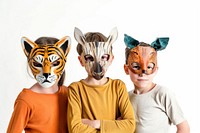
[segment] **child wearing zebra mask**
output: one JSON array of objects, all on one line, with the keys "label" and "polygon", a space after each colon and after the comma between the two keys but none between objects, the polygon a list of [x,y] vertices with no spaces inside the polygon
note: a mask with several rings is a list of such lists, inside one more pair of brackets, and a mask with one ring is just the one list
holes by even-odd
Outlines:
[{"label": "child wearing zebra mask", "polygon": [[67,88],[63,84],[65,77],[65,71],[64,69],[66,61],[67,56],[70,49],[70,38],[67,36],[59,40],[57,38],[47,37],[40,37],[34,42],[25,37],[22,38],[21,41],[24,52],[27,57],[28,64],[37,82],[33,86],[28,89],[24,88],[18,96],[15,102],[14,109],[10,122],[7,129],[7,133],[22,133],[23,130],[26,133],[68,133],[67,124],[67,120],[65,116],[67,115]]},{"label": "child wearing zebra mask", "polygon": [[[75,28],[74,35],[78,43],[77,47],[78,57],[80,63],[86,70],[88,74],[86,78],[81,80],[77,82],[73,82],[69,87],[68,100],[68,107],[67,116],[69,133],[79,132],[84,133],[122,133],[133,133],[135,129],[135,120],[133,110],[131,106],[125,84],[121,80],[117,79],[112,79],[105,76],[106,71],[111,64],[114,57],[112,53],[112,46],[113,42],[117,39],[117,29],[115,28],[112,30],[108,38],[102,34],[98,32],[89,32],[84,35],[82,33],[78,28]],[[120,117],[122,119],[117,119]]]},{"label": "child wearing zebra mask", "polygon": [[129,97],[134,110],[135,110],[136,124],[136,129],[135,133],[169,133],[169,128],[172,122],[177,128],[177,133],[189,133],[189,126],[177,102],[175,97],[172,92],[165,87],[157,84],[153,82],[153,78],[154,78],[158,70],[157,61],[157,51],[165,49],[168,43],[169,38],[159,38],[150,45],[143,42],[140,42],[129,36],[125,34],[124,39],[126,46],[126,63],[124,66],[125,73],[130,76],[130,78],[134,86],[134,90],[129,91]]}]

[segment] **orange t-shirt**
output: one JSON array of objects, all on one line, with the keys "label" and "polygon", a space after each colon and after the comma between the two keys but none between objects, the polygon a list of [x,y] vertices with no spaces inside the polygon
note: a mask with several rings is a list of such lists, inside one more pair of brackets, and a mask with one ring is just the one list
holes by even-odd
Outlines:
[{"label": "orange t-shirt", "polygon": [[22,133],[23,130],[25,130],[25,133],[66,133],[68,132],[67,127],[67,117],[66,119],[67,111],[67,88],[63,86],[61,86],[58,92],[54,94],[44,94],[36,93],[32,91],[29,89],[23,89],[21,93],[18,96],[15,102],[14,109],[9,125],[7,131],[7,133]]}]

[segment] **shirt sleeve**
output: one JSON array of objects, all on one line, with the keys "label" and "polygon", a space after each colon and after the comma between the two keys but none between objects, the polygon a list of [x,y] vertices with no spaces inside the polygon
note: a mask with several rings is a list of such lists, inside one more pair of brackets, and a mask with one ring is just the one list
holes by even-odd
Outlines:
[{"label": "shirt sleeve", "polygon": [[121,114],[122,120],[101,120],[101,127],[100,132],[103,133],[133,133],[135,130],[135,125],[136,127],[135,120],[133,109],[129,99],[127,90],[125,85],[122,81],[118,86],[117,90],[118,90],[119,109]]},{"label": "shirt sleeve", "polygon": [[184,121],[185,119],[182,111],[177,101],[174,93],[170,91],[167,88],[165,89],[166,91],[164,103],[166,111],[167,114],[171,122],[175,125],[176,125]]},{"label": "shirt sleeve", "polygon": [[28,122],[30,113],[31,111],[29,107],[26,103],[25,101],[21,100],[16,100],[14,107],[14,110],[11,117],[7,130],[7,133],[22,133],[22,132],[26,126]]},{"label": "shirt sleeve", "polygon": [[75,89],[73,88],[77,86],[75,85],[70,85],[68,91],[68,104],[67,117],[68,129],[69,133],[99,133],[99,131],[97,129],[93,128],[90,126],[82,123],[81,111],[82,109],[81,104],[81,100],[78,92],[77,89]]}]

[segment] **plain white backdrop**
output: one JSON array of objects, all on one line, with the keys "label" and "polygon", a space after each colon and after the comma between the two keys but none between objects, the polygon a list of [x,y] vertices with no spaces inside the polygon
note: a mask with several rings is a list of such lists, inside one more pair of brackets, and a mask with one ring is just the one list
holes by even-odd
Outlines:
[{"label": "plain white backdrop", "polygon": [[[169,43],[166,49],[158,53],[159,71],[154,81],[159,84],[163,84],[172,90],[176,95],[179,103],[188,121],[191,128],[191,133],[199,133],[200,129],[198,128],[199,120],[199,92],[200,87],[198,83],[200,82],[199,77],[200,60],[198,52],[199,46],[198,36],[199,20],[197,17],[199,15],[195,1],[189,0],[142,0],[138,1],[134,0],[14,0],[0,0],[0,133],[5,133],[13,110],[14,102],[17,96],[24,87],[30,87],[36,81],[27,74],[27,67],[26,58],[22,50],[20,42],[22,36],[26,36],[33,41],[42,36],[50,36],[58,38],[65,36],[70,36],[72,41],[71,48],[66,66],[66,75],[65,85],[69,85],[71,82],[79,80],[86,77],[86,72],[80,65],[77,58],[76,47],[77,43],[73,37],[74,27],[78,27],[84,33],[91,31],[97,31],[102,33],[108,37],[110,30],[114,27],[118,27],[118,39],[113,45],[113,50],[115,57],[113,63],[109,68],[106,76],[123,80],[126,83],[128,91],[132,90],[133,86],[128,76],[124,72],[123,67],[125,58],[124,51],[125,47],[123,39],[125,33],[140,41],[151,43],[158,37],[170,37]],[[175,132],[174,126],[172,126],[171,132]]]}]

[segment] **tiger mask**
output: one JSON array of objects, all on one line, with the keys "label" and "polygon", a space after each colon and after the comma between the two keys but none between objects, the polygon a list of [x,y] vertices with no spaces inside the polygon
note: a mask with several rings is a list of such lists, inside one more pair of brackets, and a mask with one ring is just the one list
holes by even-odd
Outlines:
[{"label": "tiger mask", "polygon": [[55,84],[60,78],[61,77],[63,72],[64,72],[65,65],[67,58],[67,56],[70,50],[71,41],[70,37],[66,36],[65,36],[54,44],[38,44],[32,41],[25,37],[22,37],[21,42],[23,50],[26,56],[27,56],[28,64],[35,78],[40,85],[45,88],[48,88]]}]

